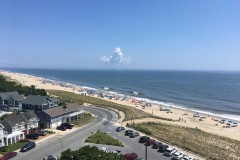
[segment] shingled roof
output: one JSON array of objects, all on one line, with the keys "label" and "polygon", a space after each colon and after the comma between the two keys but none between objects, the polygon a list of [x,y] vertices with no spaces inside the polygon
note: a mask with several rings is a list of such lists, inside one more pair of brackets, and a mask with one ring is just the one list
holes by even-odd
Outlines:
[{"label": "shingled roof", "polygon": [[11,91],[13,92],[4,92],[0,93],[0,98],[1,96],[2,100],[7,100],[12,97],[14,100],[19,101],[23,101],[24,99],[25,98],[16,91]]},{"label": "shingled roof", "polygon": [[4,126],[7,125],[11,127],[16,126],[14,125],[19,124],[24,123],[25,124],[30,122],[30,119],[35,118],[38,122],[39,120],[39,119],[36,114],[32,111],[26,111],[28,112],[23,112],[18,114],[9,116],[6,118],[1,122]]},{"label": "shingled roof", "polygon": [[48,97],[45,96],[35,95],[29,95],[24,101],[23,99],[23,104],[28,104],[37,105],[41,105],[46,101],[44,100]]},{"label": "shingled roof", "polygon": [[45,110],[42,111],[44,112],[50,116],[50,117],[54,117],[62,115],[69,113],[71,113],[73,111],[78,111],[81,107],[79,104],[75,103],[70,103],[72,104],[67,104],[66,109],[65,108],[61,106],[62,107],[56,107]]}]

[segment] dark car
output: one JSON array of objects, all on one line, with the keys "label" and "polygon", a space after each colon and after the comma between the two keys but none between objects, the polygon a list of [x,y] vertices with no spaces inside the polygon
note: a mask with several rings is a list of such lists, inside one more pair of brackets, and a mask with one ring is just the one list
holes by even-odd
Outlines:
[{"label": "dark car", "polygon": [[134,138],[140,135],[139,134],[138,132],[133,132],[129,134],[130,139],[131,138]]},{"label": "dark car", "polygon": [[164,153],[169,146],[164,144],[161,144],[159,147],[158,152],[160,152]]},{"label": "dark car", "polygon": [[27,139],[31,139],[35,140],[39,138],[39,135],[36,133],[30,133],[32,134],[27,134],[26,137]]},{"label": "dark car", "polygon": [[152,146],[153,149],[158,149],[161,144],[162,146],[162,143],[160,142],[155,142]]},{"label": "dark car", "polygon": [[21,148],[20,152],[25,152],[29,150],[34,148],[36,145],[36,143],[34,142],[30,142],[28,143]]},{"label": "dark car", "polygon": [[123,127],[117,127],[116,130],[118,132],[125,130],[125,128]]},{"label": "dark car", "polygon": [[141,138],[140,136],[139,143],[145,143],[149,138],[150,140],[150,137],[144,136],[142,136]]},{"label": "dark car", "polygon": [[127,136],[131,135],[129,134],[135,132],[132,130],[126,130],[125,133],[126,137]]},{"label": "dark car", "polygon": [[75,126],[73,124],[69,123],[62,123],[61,125],[65,126],[67,129],[71,129]]},{"label": "dark car", "polygon": [[135,153],[128,153],[124,155],[126,159],[127,160],[134,160],[139,157],[138,156],[136,153]]},{"label": "dark car", "polygon": [[150,146],[154,144],[155,142],[156,141],[152,139],[148,139],[145,143],[146,146]]},{"label": "dark car", "polygon": [[57,160],[57,158],[51,155],[50,154],[47,158],[47,160]]},{"label": "dark car", "polygon": [[0,160],[7,160],[12,158],[16,156],[17,154],[17,152],[9,152],[5,154],[1,157],[0,156]]},{"label": "dark car", "polygon": [[47,132],[46,130],[39,130],[34,133],[38,134],[40,136],[44,136],[48,133]]},{"label": "dark car", "polygon": [[66,131],[67,127],[65,125],[61,125],[56,128],[57,130]]}]

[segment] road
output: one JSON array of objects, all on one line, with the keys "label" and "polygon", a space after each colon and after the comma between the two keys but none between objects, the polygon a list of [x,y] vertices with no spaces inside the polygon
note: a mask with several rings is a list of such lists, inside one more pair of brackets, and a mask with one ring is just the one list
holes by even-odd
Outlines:
[{"label": "road", "polygon": [[[117,121],[117,114],[112,111],[106,109],[95,107],[84,107],[83,109],[87,111],[91,112],[96,116],[96,120],[92,123],[84,127],[69,134],[62,136],[58,137],[54,137],[45,142],[38,145],[33,149],[25,153],[18,153],[17,157],[13,158],[13,160],[42,160],[44,155],[49,155],[60,156],[60,153],[64,150],[71,148],[72,150],[76,150],[81,147],[85,145],[84,141],[94,132],[100,129],[100,130],[105,132],[111,136],[117,138],[123,143],[125,147],[118,148],[124,153],[133,152],[137,153],[141,157],[145,158],[145,145],[138,143],[138,138],[131,138],[124,136],[124,132],[115,132],[115,126],[112,124]],[[170,158],[166,157],[159,153],[155,150],[148,147],[148,160],[170,160]],[[113,150],[119,147],[114,147],[108,146],[108,150]],[[100,147],[102,145],[97,145]]]}]

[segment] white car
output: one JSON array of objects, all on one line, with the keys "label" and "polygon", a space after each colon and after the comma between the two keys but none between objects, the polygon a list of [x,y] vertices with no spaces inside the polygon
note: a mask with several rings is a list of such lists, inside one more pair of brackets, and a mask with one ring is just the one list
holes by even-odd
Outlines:
[{"label": "white car", "polygon": [[102,149],[102,151],[107,153],[108,151],[106,147],[102,147],[101,151]]},{"label": "white car", "polygon": [[165,150],[164,155],[168,156],[172,156],[176,151],[177,153],[177,150],[178,149],[169,147]]},{"label": "white car", "polygon": [[173,155],[172,159],[177,160],[179,160],[183,158],[184,154],[180,152],[175,152]]},{"label": "white car", "polygon": [[193,160],[193,159],[190,155],[189,157],[185,155],[182,160]]}]

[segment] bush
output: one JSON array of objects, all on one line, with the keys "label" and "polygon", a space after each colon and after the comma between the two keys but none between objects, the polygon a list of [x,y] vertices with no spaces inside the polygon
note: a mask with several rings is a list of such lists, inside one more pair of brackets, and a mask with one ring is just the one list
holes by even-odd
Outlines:
[{"label": "bush", "polygon": [[10,149],[9,148],[8,146],[2,146],[4,147],[0,147],[0,152],[6,152]]}]

